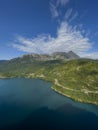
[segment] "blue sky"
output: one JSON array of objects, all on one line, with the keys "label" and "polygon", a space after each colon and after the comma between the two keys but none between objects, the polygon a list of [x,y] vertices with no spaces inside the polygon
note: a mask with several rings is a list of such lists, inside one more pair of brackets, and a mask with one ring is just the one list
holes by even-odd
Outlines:
[{"label": "blue sky", "polygon": [[20,56],[24,54],[33,53],[47,53],[51,54],[52,52],[59,51],[67,52],[72,50],[73,51],[82,57],[98,58],[98,13],[97,15],[98,9],[98,0],[65,0],[0,0],[0,50],[1,56],[0,54],[0,59],[11,59],[11,58]]}]

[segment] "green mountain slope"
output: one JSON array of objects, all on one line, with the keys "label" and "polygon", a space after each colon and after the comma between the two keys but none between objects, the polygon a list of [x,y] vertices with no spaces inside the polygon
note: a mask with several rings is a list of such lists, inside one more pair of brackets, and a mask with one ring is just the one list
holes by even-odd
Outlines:
[{"label": "green mountain slope", "polygon": [[0,65],[0,78],[20,77],[33,78],[39,78],[44,79],[47,81],[53,82],[52,83],[52,89],[59,93],[60,93],[77,101],[88,103],[90,103],[98,105],[98,61],[87,59],[81,59],[65,61],[63,60],[51,60],[45,61],[35,60],[29,57],[26,57],[25,55],[25,57],[13,59]]}]

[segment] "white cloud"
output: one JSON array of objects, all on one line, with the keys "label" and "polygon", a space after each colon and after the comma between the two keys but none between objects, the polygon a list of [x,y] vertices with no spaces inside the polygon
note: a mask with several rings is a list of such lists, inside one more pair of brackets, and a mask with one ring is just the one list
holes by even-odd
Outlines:
[{"label": "white cloud", "polygon": [[60,14],[61,10],[59,10],[60,7],[65,6],[66,6],[66,4],[70,1],[68,0],[60,0],[54,1],[56,0],[51,0],[50,3],[50,10],[53,18],[57,18]]},{"label": "white cloud", "polygon": [[70,0],[57,0],[57,6],[62,5],[60,6],[65,6],[69,1]]},{"label": "white cloud", "polygon": [[76,12],[71,8],[69,8],[66,12],[64,18],[66,21],[71,22],[75,20],[78,16],[78,12],[76,10]]},{"label": "white cloud", "polygon": [[71,22],[77,18],[78,14],[78,12],[75,12],[71,18],[70,17],[69,22]]},{"label": "white cloud", "polygon": [[68,20],[71,15],[73,10],[71,9],[73,8],[71,8],[67,10],[65,14],[65,20]]},{"label": "white cloud", "polygon": [[63,51],[64,52],[73,51],[79,55],[82,56],[87,55],[88,57],[87,51],[88,51],[92,48],[92,44],[89,39],[88,37],[84,37],[82,34],[82,30],[78,30],[77,27],[73,27],[71,26],[66,22],[62,22],[60,26],[57,31],[57,37],[52,37],[52,36],[48,34],[49,35],[40,35],[34,38],[28,39],[29,38],[20,37],[22,36],[18,37],[17,38],[17,39],[15,43],[13,45],[14,48],[16,48],[21,51],[31,53],[52,53],[58,51],[56,52],[60,51],[59,52]]},{"label": "white cloud", "polygon": [[55,4],[51,1],[50,4],[50,10],[53,18],[55,18],[59,16],[59,13]]},{"label": "white cloud", "polygon": [[82,57],[90,58],[94,59],[98,59],[98,52],[93,52],[91,53],[84,53]]}]

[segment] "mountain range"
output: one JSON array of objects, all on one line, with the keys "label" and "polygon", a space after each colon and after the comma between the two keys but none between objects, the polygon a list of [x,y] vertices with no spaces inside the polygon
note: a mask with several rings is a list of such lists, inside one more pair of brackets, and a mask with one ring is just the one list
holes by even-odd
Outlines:
[{"label": "mountain range", "polygon": [[35,54],[35,53],[24,55],[20,57],[13,59],[11,60],[20,59],[18,58],[22,59],[27,58],[33,60],[45,61],[50,60],[66,60],[79,59],[80,57],[78,55],[71,51],[67,52],[69,53],[63,52],[56,52],[49,55],[50,54]]},{"label": "mountain range", "polygon": [[6,60],[0,60],[0,63],[4,63],[8,61]]},{"label": "mountain range", "polygon": [[10,60],[0,60],[0,64],[2,64],[6,62],[19,61],[25,60],[25,59],[33,61],[42,61],[57,60],[66,60],[79,59],[80,57],[78,55],[71,51],[67,52],[69,53],[63,52],[56,52],[49,55],[50,54],[37,54],[35,53],[23,55],[20,57],[14,58]]}]

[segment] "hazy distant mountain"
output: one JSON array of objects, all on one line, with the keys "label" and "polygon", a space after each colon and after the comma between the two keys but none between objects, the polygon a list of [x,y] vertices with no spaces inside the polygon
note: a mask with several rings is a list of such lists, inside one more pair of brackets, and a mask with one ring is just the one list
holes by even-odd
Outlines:
[{"label": "hazy distant mountain", "polygon": [[[29,54],[21,56],[20,58],[21,60],[23,59],[32,60],[30,61],[34,60],[32,61],[36,60],[40,60],[44,61],[51,60],[59,60],[57,59],[61,60],[59,59],[66,60],[76,59],[80,58],[78,55],[71,51],[67,53],[65,52],[57,52],[50,54],[52,55],[44,54],[36,54],[32,53],[34,54]],[[11,60],[16,60],[14,59],[13,59]]]},{"label": "hazy distant mountain", "polygon": [[0,60],[0,64],[3,63],[7,62],[7,60]]},{"label": "hazy distant mountain", "polygon": [[35,61],[42,61],[57,60],[64,60],[79,59],[80,57],[78,55],[71,51],[67,53],[65,52],[55,52],[50,55],[46,54],[34,54],[36,53],[28,54],[24,55],[20,57],[14,58],[10,60],[0,60],[0,64],[7,62],[22,62],[20,63],[24,62],[24,63],[28,61],[32,61],[30,62]]}]

